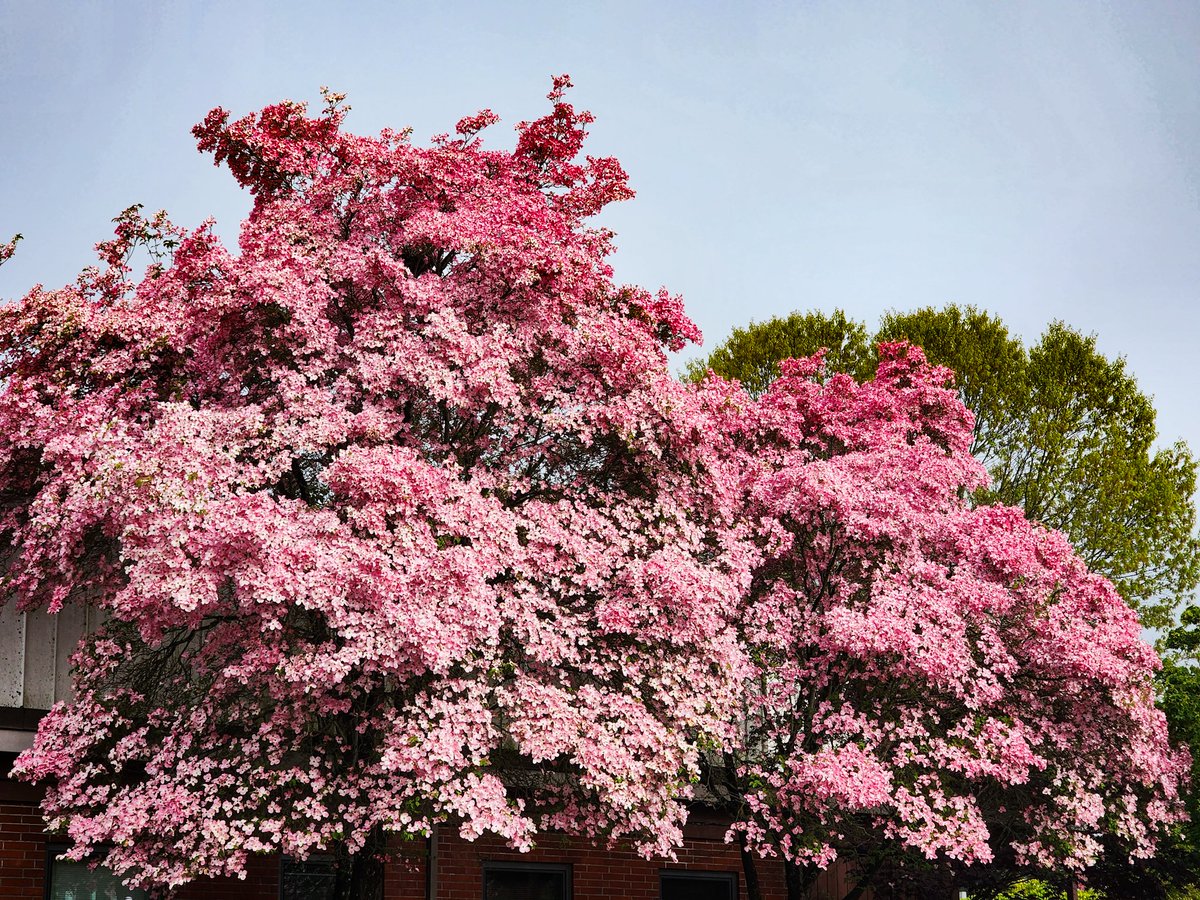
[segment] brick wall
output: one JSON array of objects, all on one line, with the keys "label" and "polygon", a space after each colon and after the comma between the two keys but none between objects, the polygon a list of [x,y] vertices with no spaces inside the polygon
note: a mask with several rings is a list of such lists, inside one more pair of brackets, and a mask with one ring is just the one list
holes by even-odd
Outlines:
[{"label": "brick wall", "polygon": [[[646,860],[627,850],[610,850],[594,847],[564,838],[544,838],[532,852],[523,854],[508,850],[499,839],[487,837],[468,843],[450,829],[441,829],[438,838],[438,900],[481,900],[483,893],[482,875],[484,861],[566,864],[571,865],[574,900],[659,900],[659,872],[666,868],[736,873],[741,898],[746,897],[737,849],[719,841],[690,839],[678,853],[678,861]],[[764,887],[774,889],[765,895],[771,900],[782,897],[782,878],[766,877]],[[778,875],[770,866],[764,876]]]},{"label": "brick wall", "polygon": [[427,869],[426,862],[430,844],[423,839],[394,840],[390,847],[394,860],[386,868],[384,889],[385,900],[425,900],[427,885]]},{"label": "brick wall", "polygon": [[34,802],[0,801],[0,896],[8,900],[42,900],[46,857],[45,852],[46,840],[41,816]]},{"label": "brick wall", "polygon": [[[607,850],[563,837],[546,836],[532,852],[524,854],[507,849],[501,840],[487,836],[474,842],[464,841],[453,828],[440,828],[435,841],[437,900],[482,900],[483,866],[486,861],[567,864],[571,867],[574,900],[659,900],[659,874],[666,869],[735,873],[740,900],[747,898],[738,848],[724,843],[721,824],[700,822],[689,827],[685,845],[674,860],[645,860],[627,849]],[[36,797],[27,788],[0,781],[0,898],[7,900],[43,900],[45,888],[45,869],[49,839],[43,831]],[[279,900],[279,857],[252,858],[247,879],[206,879],[192,883],[178,893],[178,900]],[[431,845],[423,840],[395,841],[391,848],[398,860],[388,865],[385,880],[385,900],[425,900],[427,893],[426,857]],[[766,859],[758,864],[765,900],[785,900],[781,866]],[[833,869],[816,886],[819,900],[840,900],[848,887],[841,872]]]},{"label": "brick wall", "polygon": [[[468,843],[452,829],[441,829],[437,839],[437,900],[481,900],[483,893],[483,867],[485,862],[566,864],[571,867],[574,900],[657,900],[660,896],[660,875],[664,870],[734,873],[739,900],[748,900],[738,847],[724,842],[725,827],[703,823],[687,829],[684,846],[677,852],[675,860],[661,859],[646,860],[628,849],[611,850],[563,837],[544,837],[532,852],[521,853],[508,849],[499,838],[485,837]],[[821,875],[814,887],[813,900],[841,900],[854,884],[843,867],[836,865]],[[786,900],[783,868],[776,860],[759,860],[757,870],[764,900]],[[421,900],[425,894],[407,893],[394,895],[395,900]],[[872,894],[869,890],[863,900],[871,900]]]},{"label": "brick wall", "polygon": [[[0,803],[0,896],[6,900],[43,900],[45,893],[45,876],[50,840],[42,829],[42,818],[35,805]],[[279,900],[279,862],[277,857],[258,857],[251,860],[247,879],[206,879],[192,883],[179,891],[177,900]]]}]

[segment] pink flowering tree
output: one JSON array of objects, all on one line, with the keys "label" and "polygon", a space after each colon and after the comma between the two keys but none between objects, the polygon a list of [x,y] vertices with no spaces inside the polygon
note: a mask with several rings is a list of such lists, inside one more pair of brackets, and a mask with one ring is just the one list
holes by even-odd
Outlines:
[{"label": "pink flowering tree", "polygon": [[969,506],[965,499],[986,477],[969,453],[973,418],[948,386],[950,372],[927,365],[919,348],[884,344],[877,377],[861,385],[848,375],[825,376],[820,359],[790,360],[757,406],[749,403],[738,442],[746,463],[747,521],[763,554],[740,612],[740,627],[753,667],[744,702],[740,739],[713,774],[713,787],[737,818],[731,835],[742,842],[750,895],[757,894],[756,855],[782,858],[791,900],[806,896],[819,872],[841,857],[858,872],[857,898],[880,868],[914,857],[952,868],[1001,862],[1006,869],[1086,871],[1105,850],[1125,858],[1150,856],[1158,836],[1182,818],[1177,786],[1188,761],[1169,749],[1163,716],[1155,708],[1151,679],[1159,660],[1140,638],[1137,618],[1108,581],[1087,571],[1063,536],[1026,521],[1019,509]]},{"label": "pink flowering tree", "polygon": [[15,234],[12,239],[5,243],[0,245],[0,265],[9,260],[15,252],[17,245],[23,236],[20,234]]},{"label": "pink flowering tree", "polygon": [[135,884],[176,886],[202,875],[244,875],[251,853],[335,854],[339,897],[379,896],[380,855],[390,837],[419,837],[446,821],[468,838],[491,832],[524,849],[548,829],[633,844],[649,855],[678,846],[701,736],[719,734],[735,702],[739,653],[730,613],[747,586],[749,561],[722,514],[737,485],[708,446],[712,402],[671,377],[664,354],[699,336],[674,297],[612,282],[610,233],[586,224],[606,204],[632,196],[616,160],[579,156],[589,117],[565,102],[556,78],[549,115],[521,125],[515,152],[485,149],[476,133],[497,119],[488,111],[459,121],[456,133],[419,148],[402,131],[361,138],[344,132],[340,96],[312,117],[302,104],[282,103],[237,121],[215,109],[194,133],[256,200],[232,254],[206,225],[189,232],[129,209],[94,267],[62,290],[37,289],[0,310],[0,565],[11,600],[25,609],[91,602],[108,618],[75,657],[74,700],[54,706],[15,771],[48,787],[43,809],[52,828]]}]

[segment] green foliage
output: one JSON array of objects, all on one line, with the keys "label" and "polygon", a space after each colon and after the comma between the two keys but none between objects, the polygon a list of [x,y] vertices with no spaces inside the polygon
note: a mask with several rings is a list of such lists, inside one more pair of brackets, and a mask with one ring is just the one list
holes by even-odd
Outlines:
[{"label": "green foliage", "polygon": [[1196,463],[1182,442],[1155,452],[1155,410],[1119,357],[1111,361],[1097,351],[1095,339],[1054,322],[1030,352],[1019,394],[1012,398],[1006,427],[988,449],[987,463],[993,484],[980,500],[1023,506],[1028,516],[1067,533],[1090,568],[1109,577],[1125,598],[1138,608],[1147,628],[1169,625],[1173,610],[1195,589],[1200,571],[1200,548],[1195,535],[1195,510],[1192,499],[1196,481]]},{"label": "green foliage", "polygon": [[[1018,882],[996,896],[996,900],[1067,900],[1068,895],[1065,889],[1037,879],[1029,879]],[[1105,900],[1107,895],[1100,891],[1090,888],[1081,888],[1078,892],[1078,900]]]},{"label": "green foliage", "polygon": [[[1200,578],[1200,554],[1194,502],[1198,464],[1183,442],[1155,450],[1155,410],[1120,358],[1109,359],[1097,350],[1095,339],[1056,321],[1028,350],[995,316],[971,307],[952,306],[886,313],[870,342],[865,327],[842,312],[795,314],[738,329],[706,358],[688,365],[687,378],[700,379],[708,370],[740,380],[752,395],[761,395],[778,373],[778,361],[789,356],[807,356],[826,345],[828,370],[868,378],[878,361],[872,343],[905,339],[923,347],[930,361],[953,369],[962,399],[976,413],[972,452],[988,469],[992,483],[974,497],[975,502],[1020,505],[1029,517],[1066,533],[1090,568],[1109,577],[1148,627],[1167,627],[1181,604],[1194,597]],[[1173,900],[1200,900],[1200,809],[1200,791],[1187,796],[1192,821],[1152,860],[1132,866],[1114,856],[1094,871],[1093,883],[1107,887],[1109,896],[1169,897]],[[1188,607],[1163,642],[1169,654],[1159,679],[1160,703],[1168,718],[1172,740],[1193,747],[1192,784],[1200,787],[1200,608]],[[1000,891],[1002,882],[985,891],[979,884],[973,894],[1009,900],[1065,898],[1065,891],[1044,881],[1027,880]],[[1094,890],[1083,890],[1079,897],[1100,898]]]},{"label": "green foliage", "polygon": [[[1166,627],[1176,609],[1200,584],[1200,551],[1193,500],[1197,463],[1182,442],[1155,451],[1155,411],[1120,358],[1111,361],[1096,349],[1096,340],[1058,322],[1051,324],[1037,344],[1027,350],[998,318],[968,305],[886,313],[872,342],[906,339],[923,347],[930,361],[953,369],[961,396],[976,415],[972,452],[988,468],[993,483],[974,500],[1021,506],[1029,517],[1066,533],[1090,567],[1110,578],[1148,627]],[[865,327],[836,309],[832,314],[798,313],[741,328],[707,357],[689,364],[686,376],[697,380],[708,370],[740,380],[753,396],[763,393],[777,373],[780,359],[809,354],[826,345],[828,369],[868,378],[877,362]]]},{"label": "green foliage", "polygon": [[987,465],[1005,444],[1016,419],[1016,409],[1023,395],[1028,360],[1021,342],[1010,335],[1007,328],[999,319],[971,306],[961,307],[951,305],[940,310],[929,307],[906,313],[891,311],[885,314],[874,338],[875,342],[905,340],[922,347],[931,361],[954,370],[959,395],[976,416],[972,453]]},{"label": "green foliage", "polygon": [[[1193,787],[1200,786],[1200,607],[1190,606],[1180,614],[1179,624],[1169,631],[1163,643],[1166,650],[1163,668],[1158,677],[1160,699],[1159,704],[1167,716],[1172,740],[1187,744],[1193,751],[1191,782]],[[1183,826],[1170,845],[1160,852],[1156,861],[1156,869],[1162,881],[1172,885],[1171,900],[1200,900],[1200,793],[1192,789],[1186,796],[1190,821]]]},{"label": "green foliage", "polygon": [[710,369],[723,377],[738,380],[751,396],[760,396],[778,375],[778,363],[784,359],[810,356],[823,348],[827,349],[826,362],[829,372],[847,372],[861,378],[869,376],[874,370],[874,356],[865,325],[846,317],[840,309],[829,315],[815,311],[804,314],[796,312],[785,318],[776,318],[734,329],[730,337],[707,357],[688,363],[684,377],[697,382]]}]

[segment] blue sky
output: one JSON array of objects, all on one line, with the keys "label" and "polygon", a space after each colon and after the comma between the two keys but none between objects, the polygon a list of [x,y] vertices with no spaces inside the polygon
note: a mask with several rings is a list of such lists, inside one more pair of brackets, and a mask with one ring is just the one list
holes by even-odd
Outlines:
[{"label": "blue sky", "polygon": [[1161,437],[1200,446],[1197,352],[1200,332],[1200,5],[1193,3],[608,3],[602,4],[462,3],[0,2],[0,237],[25,233],[18,255],[0,271],[0,297],[18,297],[37,281],[52,287],[72,280],[119,211],[137,201],[192,226],[211,214],[230,243],[249,202],[227,175],[196,153],[190,129],[214,105],[242,114],[283,98],[316,100],[320,84],[348,93],[354,131],[411,125],[423,139],[486,105],[505,118],[486,134],[495,145],[512,146],[512,124],[543,112],[551,74],[571,72],[574,102],[597,114],[589,151],[622,159],[639,197],[604,215],[618,234],[620,279],[681,292],[712,346],[737,324],[799,309],[840,307],[873,325],[882,310],[955,301],[989,308],[1029,342],[1055,317],[1098,335],[1102,351],[1125,356],[1144,389],[1156,397]]}]

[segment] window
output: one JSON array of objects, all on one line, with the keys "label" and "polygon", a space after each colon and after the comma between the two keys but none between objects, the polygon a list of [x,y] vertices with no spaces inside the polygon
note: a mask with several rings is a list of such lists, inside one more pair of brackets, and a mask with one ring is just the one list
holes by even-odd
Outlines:
[{"label": "window", "polygon": [[736,900],[737,896],[736,874],[728,872],[707,872],[674,870],[660,872],[660,895],[663,900]]},{"label": "window", "polygon": [[280,869],[280,900],[328,900],[333,897],[336,877],[335,868],[332,860],[326,857],[311,857],[305,861],[286,857],[281,858]]},{"label": "window", "polygon": [[571,874],[569,866],[489,862],[484,862],[484,885],[483,900],[571,900]]},{"label": "window", "polygon": [[48,846],[46,893],[47,900],[146,900],[147,895],[144,891],[126,887],[108,870],[102,867],[90,868],[87,863],[56,859],[68,848],[61,844]]}]

